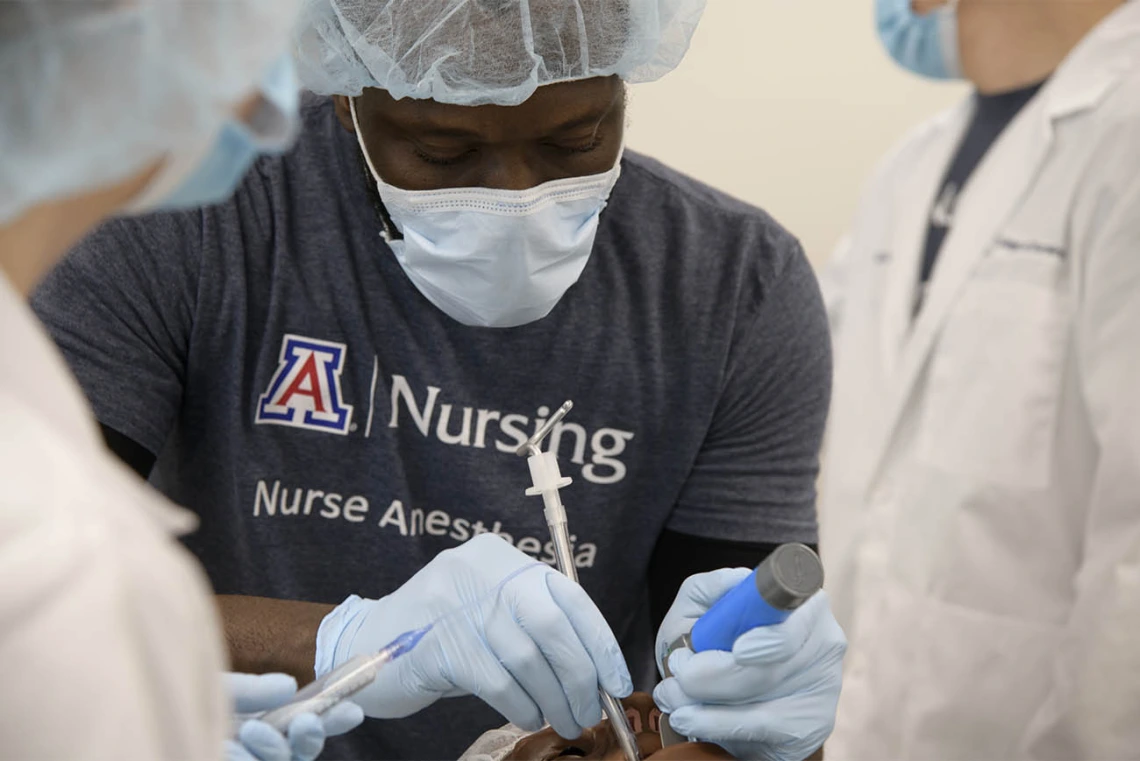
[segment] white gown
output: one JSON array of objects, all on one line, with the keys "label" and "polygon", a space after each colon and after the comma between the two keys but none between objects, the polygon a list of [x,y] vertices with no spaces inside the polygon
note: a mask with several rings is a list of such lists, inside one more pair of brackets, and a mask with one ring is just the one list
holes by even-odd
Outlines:
[{"label": "white gown", "polygon": [[26,305],[0,273],[0,676],[0,759],[219,759],[230,710],[220,676],[225,666],[221,636],[207,582],[193,559],[174,538],[194,526],[194,516],[168,503],[106,453],[90,411],[61,358]]}]

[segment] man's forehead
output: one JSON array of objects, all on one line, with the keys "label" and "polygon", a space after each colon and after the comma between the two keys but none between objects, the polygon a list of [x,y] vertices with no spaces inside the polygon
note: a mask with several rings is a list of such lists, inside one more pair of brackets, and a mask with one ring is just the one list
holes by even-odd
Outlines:
[{"label": "man's forehead", "polygon": [[493,139],[517,136],[521,132],[544,133],[564,131],[593,126],[624,106],[624,86],[615,76],[554,84],[541,87],[525,102],[517,106],[484,105],[480,106],[460,106],[428,100],[405,99],[395,100],[382,90],[366,90],[363,100],[365,118],[377,118],[408,132],[434,133],[443,136],[476,136]]}]

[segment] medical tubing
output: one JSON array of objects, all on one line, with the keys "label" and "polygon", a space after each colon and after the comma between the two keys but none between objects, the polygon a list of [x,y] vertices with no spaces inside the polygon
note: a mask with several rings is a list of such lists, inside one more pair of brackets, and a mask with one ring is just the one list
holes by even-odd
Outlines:
[{"label": "medical tubing", "polygon": [[[611,728],[628,761],[639,761],[640,753],[623,707],[618,700],[599,687],[598,693],[604,713],[609,720]],[[570,548],[568,525],[563,508],[560,519],[552,516],[552,511],[548,503],[546,514],[558,570],[575,583],[580,583],[578,577]],[[559,498],[556,490],[553,494],[555,501]],[[558,509],[563,507],[559,500]]]},{"label": "medical tubing", "polygon": [[[619,701],[599,687],[599,696],[603,710],[610,723],[611,728],[628,761],[637,761],[640,757],[637,745],[624,710]],[[559,525],[552,522],[549,526],[559,568],[571,580],[578,584],[578,577],[573,562],[567,535],[567,523],[564,519]]]},{"label": "medical tubing", "polygon": [[[544,503],[544,514],[549,530],[557,568],[565,576],[576,584],[580,584],[572,553],[566,512],[558,491],[571,483],[571,479],[562,477],[558,469],[556,452],[542,452],[539,447],[542,441],[553,428],[573,407],[572,401],[567,400],[531,438],[516,450],[517,455],[526,456],[533,484],[526,492],[527,496],[541,495]],[[617,699],[607,693],[599,684],[598,693],[603,710],[627,761],[640,761],[639,749],[623,707]]]},{"label": "medical tubing", "polygon": [[566,520],[552,522],[548,524],[551,535],[556,564],[561,572],[576,584],[580,583],[573,560],[568,533],[568,525]]}]

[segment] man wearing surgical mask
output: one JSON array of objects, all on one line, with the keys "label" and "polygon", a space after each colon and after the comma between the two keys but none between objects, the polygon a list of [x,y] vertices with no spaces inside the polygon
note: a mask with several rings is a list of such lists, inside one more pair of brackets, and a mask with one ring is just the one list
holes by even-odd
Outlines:
[{"label": "man wearing surgical mask", "polygon": [[959,2],[879,0],[875,12],[883,45],[902,67],[931,78],[966,78],[975,90],[964,102],[920,126],[887,157],[872,179],[849,236],[838,252],[828,301],[835,331],[836,383],[821,511],[822,541],[837,612],[851,641],[836,731],[828,747],[830,759],[1111,759],[1133,757],[1140,746],[1140,646],[1135,634],[1140,623],[1140,361],[1140,256],[1140,4],[1118,0],[963,0]]},{"label": "man wearing surgical mask", "polygon": [[[567,739],[601,719],[595,689],[651,688],[666,648],[743,575],[780,542],[815,542],[814,485],[830,380],[829,340],[819,291],[798,243],[767,215],[624,148],[626,84],[657,79],[679,64],[703,9],[703,0],[309,0],[294,48],[303,82],[317,94],[302,102],[303,132],[292,153],[259,161],[233,200],[197,211],[112,223],[82,243],[35,302],[81,380],[116,451],[202,517],[202,530],[189,540],[217,587],[234,662],[252,671],[279,669],[310,679],[422,622],[416,602],[431,599],[446,613],[450,588],[491,582],[524,562],[553,561],[541,504],[526,495],[526,466],[514,451],[568,398],[575,407],[548,440],[573,483],[565,493],[578,575],[607,622],[591,624],[592,603],[570,600],[551,579],[540,602],[561,604],[532,614],[502,605],[484,644],[436,663],[422,644],[356,698],[374,721],[329,745],[339,757],[451,759],[502,718],[535,729],[545,720]],[[679,732],[723,745],[740,757],[802,760],[823,744],[833,721],[844,643],[822,593],[780,626],[756,631],[736,654],[675,652],[656,698]],[[412,574],[438,568],[463,552],[451,576],[392,593]],[[616,634],[632,673],[607,643]],[[481,665],[497,668],[494,679],[475,679]],[[519,641],[518,625],[541,633]]]},{"label": "man wearing surgical mask", "polygon": [[[295,717],[284,733],[257,719],[240,723],[232,740],[229,714],[268,710],[292,698],[297,683],[286,674],[228,674],[214,607],[203,572],[175,539],[196,525],[193,516],[160,498],[106,452],[83,394],[23,300],[66,251],[102,220],[116,213],[191,206],[226,198],[257,154],[283,150],[294,137],[298,91],[292,65],[283,53],[290,3],[241,0],[220,6],[185,2],[46,3],[38,1],[0,3],[0,272],[0,562],[4,587],[0,621],[0,663],[5,677],[0,699],[0,757],[16,759],[218,759],[230,761],[311,761],[320,751],[326,734],[350,730],[364,719],[358,706],[341,703],[319,718],[310,713]],[[258,39],[238,52],[222,42],[255,31]]]}]

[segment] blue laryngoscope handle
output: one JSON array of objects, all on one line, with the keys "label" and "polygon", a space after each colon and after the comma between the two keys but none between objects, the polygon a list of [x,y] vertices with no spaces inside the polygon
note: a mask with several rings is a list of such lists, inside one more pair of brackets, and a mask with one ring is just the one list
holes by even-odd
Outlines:
[{"label": "blue laryngoscope handle", "polygon": [[712,650],[731,651],[737,638],[751,629],[777,624],[786,620],[796,608],[822,587],[823,569],[818,557],[810,548],[801,544],[786,544],[780,546],[751,573],[713,605],[693,626],[688,638],[688,644],[694,652]]},{"label": "blue laryngoscope handle", "polygon": [[764,600],[757,588],[755,578],[756,573],[754,569],[748,576],[719,600],[693,625],[690,635],[691,649],[695,652],[714,650],[731,651],[734,643],[740,635],[754,628],[781,623],[789,617],[792,611],[777,609]]}]

